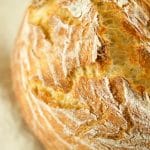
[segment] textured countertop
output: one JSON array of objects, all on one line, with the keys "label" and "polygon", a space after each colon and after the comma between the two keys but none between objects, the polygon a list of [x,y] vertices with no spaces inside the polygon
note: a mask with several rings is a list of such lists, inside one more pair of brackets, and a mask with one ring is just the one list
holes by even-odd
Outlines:
[{"label": "textured countertop", "polygon": [[39,141],[36,141],[34,137],[29,131],[22,119],[21,116],[20,112],[14,97],[13,96],[11,85],[10,63],[10,58],[11,52],[16,34],[24,12],[29,0],[0,0],[0,149],[3,150],[43,150],[43,149],[38,142]]}]

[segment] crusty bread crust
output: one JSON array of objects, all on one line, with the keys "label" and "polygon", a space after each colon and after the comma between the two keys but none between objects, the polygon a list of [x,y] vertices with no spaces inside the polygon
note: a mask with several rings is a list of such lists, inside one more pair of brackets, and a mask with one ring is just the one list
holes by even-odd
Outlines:
[{"label": "crusty bread crust", "polygon": [[150,49],[150,4],[149,0],[133,0],[129,1],[115,0],[42,0],[33,2],[28,9],[16,42],[12,62],[12,69],[14,88],[15,93],[21,107],[25,120],[38,138],[42,141],[47,150],[72,150],[70,149],[80,150],[148,150],[150,146]]}]

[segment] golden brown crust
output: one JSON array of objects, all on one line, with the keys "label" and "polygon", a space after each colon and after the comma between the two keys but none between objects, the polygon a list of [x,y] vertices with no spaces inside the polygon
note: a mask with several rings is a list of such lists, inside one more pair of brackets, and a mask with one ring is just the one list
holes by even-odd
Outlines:
[{"label": "golden brown crust", "polygon": [[72,149],[79,150],[92,150],[109,150],[134,150],[149,149],[150,145],[150,48],[150,37],[149,22],[150,18],[149,9],[149,2],[142,0],[138,1],[134,0],[133,1],[85,0],[42,0],[38,2],[36,0],[28,9],[19,35],[17,40],[12,62],[12,68],[14,84],[14,89],[20,103],[25,119],[34,132],[44,144],[47,149],[61,149],[68,150]]}]

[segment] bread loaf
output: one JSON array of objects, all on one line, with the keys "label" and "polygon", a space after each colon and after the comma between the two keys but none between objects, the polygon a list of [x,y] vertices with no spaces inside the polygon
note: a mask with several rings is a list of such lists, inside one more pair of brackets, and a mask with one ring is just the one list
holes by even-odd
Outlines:
[{"label": "bread loaf", "polygon": [[150,0],[40,0],[38,1],[33,1],[27,10],[26,14],[16,41],[12,59],[12,69],[14,90],[22,111],[24,118],[34,133],[40,140],[47,150],[150,150]]}]

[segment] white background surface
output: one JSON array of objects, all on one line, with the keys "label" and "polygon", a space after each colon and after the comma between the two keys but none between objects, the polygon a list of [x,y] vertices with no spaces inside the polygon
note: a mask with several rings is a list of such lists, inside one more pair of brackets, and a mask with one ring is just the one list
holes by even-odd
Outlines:
[{"label": "white background surface", "polygon": [[0,0],[0,150],[44,150],[31,134],[22,119],[20,114],[19,109],[13,95],[11,87],[10,61],[10,53],[13,47],[14,40],[22,18],[26,7],[29,1],[30,0]]}]

